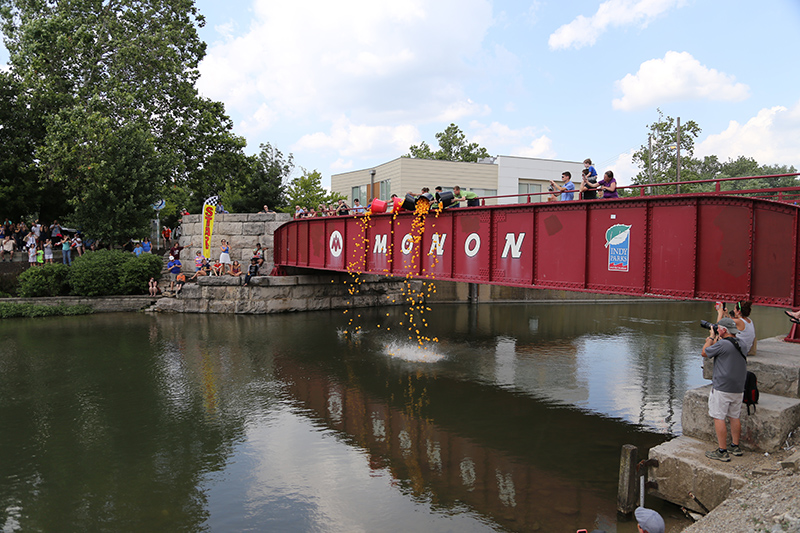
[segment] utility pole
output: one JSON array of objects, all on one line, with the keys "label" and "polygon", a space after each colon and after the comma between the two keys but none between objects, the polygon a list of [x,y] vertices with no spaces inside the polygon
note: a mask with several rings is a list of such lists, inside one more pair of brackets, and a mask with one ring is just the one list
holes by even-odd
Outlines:
[{"label": "utility pole", "polygon": [[[680,176],[681,161],[680,156],[680,133],[681,129],[680,124],[680,117],[677,117],[677,167],[676,165],[677,173],[677,180],[679,183],[681,179]],[[678,183],[677,188],[677,193],[680,193],[680,186]]]},{"label": "utility pole", "polygon": [[[649,146],[648,161],[648,182],[652,184],[653,181],[652,176],[652,145],[653,143],[652,134],[649,134],[648,137]],[[652,187],[648,187],[648,193],[652,195]]]}]

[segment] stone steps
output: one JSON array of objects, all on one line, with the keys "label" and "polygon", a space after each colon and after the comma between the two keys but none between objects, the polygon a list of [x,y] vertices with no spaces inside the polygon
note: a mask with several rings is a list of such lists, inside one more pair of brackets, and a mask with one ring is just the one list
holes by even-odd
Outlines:
[{"label": "stone steps", "polygon": [[[756,355],[748,357],[748,369],[757,375],[760,398],[755,410],[749,415],[744,407],[741,416],[742,430],[741,445],[745,452],[745,457],[733,457],[729,464],[705,458],[705,452],[714,448],[716,443],[713,421],[708,414],[708,398],[711,384],[685,392],[682,408],[683,435],[649,450],[649,458],[659,460],[659,467],[647,469],[650,479],[658,482],[658,489],[650,492],[658,497],[699,512],[705,512],[688,495],[690,491],[710,510],[725,500],[731,490],[744,485],[743,470],[755,461],[781,449],[791,433],[800,426],[800,345],[783,342],[781,337],[759,340]],[[705,361],[703,370],[705,379],[710,379],[712,367],[709,361]]]},{"label": "stone steps", "polygon": [[[746,407],[743,407],[741,418],[742,428],[741,445],[743,449],[760,452],[775,452],[781,448],[792,431],[800,425],[800,399],[761,393],[760,400],[754,412],[751,406],[751,415],[747,414]],[[708,398],[711,388],[711,384],[703,387],[687,391],[684,396],[682,410],[682,426],[684,435],[712,443],[716,442],[713,421],[708,414]]]}]

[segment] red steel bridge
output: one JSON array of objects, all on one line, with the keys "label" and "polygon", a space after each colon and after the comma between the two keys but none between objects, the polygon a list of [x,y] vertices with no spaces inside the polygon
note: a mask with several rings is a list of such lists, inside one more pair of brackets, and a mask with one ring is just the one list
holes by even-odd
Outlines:
[{"label": "red steel bridge", "polygon": [[682,299],[734,301],[748,299],[759,305],[800,308],[800,260],[800,209],[794,199],[800,199],[800,187],[723,191],[720,183],[751,177],[680,183],[686,185],[716,181],[716,192],[647,195],[647,186],[627,186],[641,195],[617,199],[531,203],[529,194],[519,196],[524,203],[458,208],[418,215],[412,212],[296,219],[282,226],[274,234],[274,261],[278,272],[286,267],[537,288]]}]

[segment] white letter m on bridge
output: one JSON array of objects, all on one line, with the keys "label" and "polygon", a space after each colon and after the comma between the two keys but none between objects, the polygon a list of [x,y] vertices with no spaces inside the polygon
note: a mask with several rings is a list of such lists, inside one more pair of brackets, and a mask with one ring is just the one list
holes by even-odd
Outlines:
[{"label": "white letter m on bridge", "polygon": [[375,242],[373,252],[374,254],[380,253],[387,254],[387,234],[382,235],[375,235]]}]

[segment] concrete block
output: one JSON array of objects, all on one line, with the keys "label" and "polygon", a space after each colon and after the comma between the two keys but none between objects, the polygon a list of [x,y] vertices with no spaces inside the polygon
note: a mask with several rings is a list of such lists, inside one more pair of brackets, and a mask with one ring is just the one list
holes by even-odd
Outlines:
[{"label": "concrete block", "polygon": [[[742,432],[741,445],[743,449],[760,452],[774,452],[780,449],[791,431],[800,425],[800,400],[761,393],[759,403],[756,407],[756,411],[748,415],[744,406],[741,414]],[[682,426],[684,435],[714,443],[716,439],[712,420],[708,415],[708,396],[712,385],[710,385],[687,391],[684,396],[682,408]]]},{"label": "concrete block", "polygon": [[260,236],[265,233],[265,224],[262,222],[247,222],[242,224],[242,235],[247,236]]},{"label": "concrete block", "polygon": [[222,234],[231,236],[236,235],[242,235],[242,222],[220,222],[215,219],[213,235],[214,242],[219,242]]},{"label": "concrete block", "polygon": [[648,468],[648,479],[657,482],[658,489],[649,491],[655,496],[699,512],[704,512],[688,495],[691,491],[708,509],[713,509],[725,500],[732,491],[742,487],[746,481],[736,470],[736,461],[724,463],[706,458],[705,451],[713,449],[714,445],[686,436],[681,436],[650,449],[648,458],[659,460],[659,467]]},{"label": "concrete block", "polygon": [[268,281],[269,286],[293,286],[298,284],[298,276],[269,276],[264,278]]},{"label": "concrete block", "polygon": [[217,287],[218,286],[236,286],[241,285],[241,281],[238,277],[227,276],[210,276],[198,277],[197,284],[202,287],[211,286]]},{"label": "concrete block", "polygon": [[758,354],[748,358],[748,369],[756,374],[758,379],[759,390],[771,394],[800,398],[800,351],[795,344],[784,342],[779,336],[758,341]]},{"label": "concrete block", "polygon": [[779,462],[780,466],[785,469],[792,469],[795,471],[800,471],[800,450],[791,456]]}]

